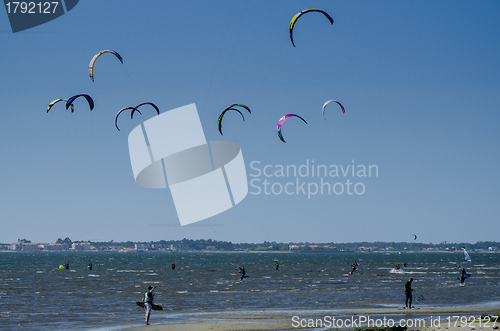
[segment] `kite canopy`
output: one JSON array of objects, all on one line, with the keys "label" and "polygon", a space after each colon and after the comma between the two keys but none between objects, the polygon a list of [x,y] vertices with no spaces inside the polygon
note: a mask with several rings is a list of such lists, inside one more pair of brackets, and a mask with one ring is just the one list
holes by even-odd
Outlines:
[{"label": "kite canopy", "polygon": [[289,32],[290,30],[290,38],[293,46],[295,47],[293,39],[293,29],[295,24],[298,19],[299,18],[303,15],[310,12],[319,12],[323,14],[327,17],[331,24],[335,23],[334,22],[332,18],[324,11],[316,8],[308,8],[310,9],[305,9],[296,14],[292,19],[290,23]]},{"label": "kite canopy", "polygon": [[160,113],[159,108],[153,103],[149,102],[145,102],[138,105],[133,109],[131,115],[131,120],[133,117],[133,115],[135,111],[137,111],[141,114],[138,110],[138,108],[144,105],[151,105],[156,111],[159,116]]},{"label": "kite canopy", "polygon": [[415,238],[412,240],[416,240],[417,239],[417,235],[413,234],[411,235]]},{"label": "kite canopy", "polygon": [[118,130],[119,131],[120,131],[119,126],[118,128],[117,122],[119,115],[124,111],[130,109],[132,110],[132,112],[136,110],[138,113],[142,115],[142,113],[140,111],[133,107],[124,107],[126,108],[122,108],[117,114],[115,118],[115,125]]},{"label": "kite canopy", "polygon": [[218,128],[221,135],[223,135],[222,130],[222,120],[224,116],[227,111],[232,110],[237,111],[242,117],[244,122],[245,119],[241,111],[232,107],[241,107],[245,109],[251,114],[251,111],[249,107],[243,104],[233,104],[228,107],[219,115],[218,122]]},{"label": "kite canopy", "polygon": [[[56,99],[49,103],[49,104],[47,108],[47,114],[51,108],[52,108],[55,103],[57,103],[61,101],[66,101],[67,103],[68,99]],[[71,112],[74,112],[74,107],[71,103]]]},{"label": "kite canopy", "polygon": [[222,119],[227,111],[232,110],[236,111],[236,112],[240,113],[241,116],[244,122],[245,119],[243,115],[240,110],[239,110],[235,108],[226,108],[220,115],[218,119],[218,128],[221,135],[223,135],[222,130]]},{"label": "kite canopy", "polygon": [[243,104],[232,104],[232,105],[226,108],[226,109],[230,109],[229,108],[238,106],[244,108],[251,114],[251,111],[249,107]]},{"label": "kite canopy", "polygon": [[94,81],[93,70],[94,64],[98,57],[105,53],[111,53],[117,57],[123,65],[123,60],[122,58],[116,51],[112,50],[104,50],[94,55],[89,64],[88,69],[90,78]]},{"label": "kite canopy", "polygon": [[66,109],[68,109],[73,104],[74,100],[80,97],[85,97],[89,104],[90,110],[93,110],[94,106],[94,103],[92,99],[89,95],[83,94],[78,94],[80,95],[76,95],[68,99],[67,103],[66,104]]},{"label": "kite canopy", "polygon": [[345,111],[345,109],[341,103],[335,100],[329,100],[323,105],[322,112],[323,116],[326,121],[325,113],[325,109],[326,107],[329,103],[334,102],[338,104],[341,108],[344,115],[345,116],[346,116]]},{"label": "kite canopy", "polygon": [[277,124],[277,133],[280,140],[286,143],[281,133],[282,126],[285,121],[289,118],[292,117],[296,117],[300,118],[303,122],[307,124],[307,123],[303,118],[298,115],[294,114],[287,114],[280,118],[280,119]]}]

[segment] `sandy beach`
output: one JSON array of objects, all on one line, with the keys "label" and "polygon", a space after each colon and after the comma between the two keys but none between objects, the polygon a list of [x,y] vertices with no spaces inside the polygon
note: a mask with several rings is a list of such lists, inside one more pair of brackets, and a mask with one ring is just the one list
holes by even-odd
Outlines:
[{"label": "sandy beach", "polygon": [[[459,331],[497,330],[500,325],[500,321],[496,323],[478,323],[479,317],[483,314],[493,315],[494,312],[500,311],[500,307],[471,307],[452,307],[424,308],[408,310],[387,308],[374,309],[336,310],[335,316],[338,320],[332,322],[332,316],[328,316],[328,312],[311,311],[309,316],[304,315],[308,312],[301,309],[300,313],[292,311],[288,314],[275,315],[270,313],[258,312],[244,314],[207,314],[199,317],[195,316],[190,317],[188,322],[172,324],[155,324],[155,317],[153,313],[151,320],[152,325],[128,328],[127,331],[140,331],[144,330],[155,331],[186,331],[191,330],[195,331],[210,330],[233,331],[296,330],[330,329],[331,322],[344,325],[339,329],[351,330],[359,326],[366,326],[367,321],[371,321],[374,327],[381,326],[383,321],[389,322],[393,321],[397,327],[400,322],[407,323],[407,331],[434,331],[438,330]],[[354,323],[350,328],[352,321],[365,321],[363,325]],[[462,318],[457,320],[456,315]],[[200,321],[195,320],[200,317]]]}]

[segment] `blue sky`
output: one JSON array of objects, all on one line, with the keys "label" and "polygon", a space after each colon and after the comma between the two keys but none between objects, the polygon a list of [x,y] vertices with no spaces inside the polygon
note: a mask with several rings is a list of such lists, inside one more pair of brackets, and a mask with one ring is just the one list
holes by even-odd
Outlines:
[{"label": "blue sky", "polygon": [[[0,242],[13,242],[22,237],[37,242],[52,242],[61,237],[82,240],[148,241],[161,239],[208,238],[238,242],[301,242],[410,241],[414,232],[420,242],[472,242],[498,239],[495,230],[500,210],[498,202],[500,45],[499,3],[495,1],[346,2],[342,1],[182,1],[85,1],[58,19],[20,33],[11,32],[6,12],[0,12],[0,61],[3,128],[0,132],[1,174]],[[317,165],[377,165],[378,178],[323,178],[331,183],[360,182],[365,186],[364,194],[318,194],[309,198],[302,194],[257,194],[251,185],[249,195],[231,210],[190,226],[180,227],[170,191],[140,188],[134,181],[127,146],[128,132],[154,114],[150,112],[131,121],[120,118],[120,133],[114,128],[114,117],[119,109],[148,101],[156,103],[162,112],[195,102],[207,140],[230,140],[241,145],[249,179],[259,178],[249,164],[299,166],[313,161]],[[92,95],[96,105],[92,113],[80,98],[72,115],[59,103],[47,115],[46,106],[50,101],[82,93]],[[224,137],[217,131],[217,116],[231,103],[244,103],[253,110],[242,123],[239,113],[228,114],[224,121]],[[289,39],[288,28],[291,18],[300,10],[313,7],[322,8],[336,21],[332,26],[320,13],[301,16],[294,29],[295,49]],[[103,49],[114,49],[124,57],[123,66],[111,55],[97,59],[94,84],[88,76],[87,67],[93,55]],[[300,114],[309,124],[289,119],[283,129],[286,145],[276,135],[276,122],[286,113]],[[328,99],[337,99],[346,107],[346,118],[335,104],[328,105],[325,122],[320,109]],[[278,187],[298,178],[267,178]],[[319,183],[320,178],[299,178],[307,183]]]}]

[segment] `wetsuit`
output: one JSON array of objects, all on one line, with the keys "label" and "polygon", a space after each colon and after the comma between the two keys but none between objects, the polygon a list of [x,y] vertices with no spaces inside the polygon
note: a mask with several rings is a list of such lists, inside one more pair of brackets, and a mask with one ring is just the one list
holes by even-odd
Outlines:
[{"label": "wetsuit", "polygon": [[279,270],[279,266],[278,262],[275,263],[276,267],[276,270]]},{"label": "wetsuit", "polygon": [[171,267],[173,271],[174,269],[175,271],[175,265],[173,262]]},{"label": "wetsuit", "polygon": [[405,282],[405,291],[406,299],[405,304],[406,308],[411,309],[412,298],[412,294],[411,283],[409,280]]},{"label": "wetsuit", "polygon": [[241,273],[240,280],[244,280],[243,279],[245,275],[245,270],[246,269],[242,268],[240,270]]},{"label": "wetsuit", "polygon": [[93,268],[92,263],[89,263],[89,267],[88,265],[90,271],[91,269],[92,271],[92,266]]},{"label": "wetsuit", "polygon": [[462,268],[460,281],[462,285],[463,284],[464,284],[466,277],[466,272],[464,268]]}]

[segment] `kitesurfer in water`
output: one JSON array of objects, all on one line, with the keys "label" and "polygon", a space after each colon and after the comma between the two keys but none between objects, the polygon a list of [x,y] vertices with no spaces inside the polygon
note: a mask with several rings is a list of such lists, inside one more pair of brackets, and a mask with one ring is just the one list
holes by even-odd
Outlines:
[{"label": "kitesurfer in water", "polygon": [[245,270],[244,266],[242,269],[242,267],[238,267],[238,273],[241,273],[240,280],[243,280],[245,276]]},{"label": "kitesurfer in water", "polygon": [[404,261],[403,267],[406,267],[407,265],[406,261],[405,263]]},{"label": "kitesurfer in water", "polygon": [[398,263],[396,266],[397,271],[398,270],[400,269],[400,265]]},{"label": "kitesurfer in water", "polygon": [[276,270],[279,270],[279,265],[278,261],[275,261]]},{"label": "kitesurfer in water", "polygon": [[176,264],[172,263],[171,268],[173,270],[175,270],[175,265]]},{"label": "kitesurfer in water", "polygon": [[413,289],[411,287],[413,279],[414,278],[409,278],[409,280],[405,282],[405,293],[406,297],[405,306],[406,309],[411,309],[412,297],[412,293]]},{"label": "kitesurfer in water", "polygon": [[65,264],[65,269],[69,269],[69,264],[67,261]]},{"label": "kitesurfer in water", "polygon": [[466,272],[465,268],[462,268],[461,271],[461,275],[460,279],[461,285],[464,285],[466,277]]},{"label": "kitesurfer in water", "polygon": [[88,266],[90,271],[91,269],[92,271],[93,264],[92,266],[92,262],[90,262]]},{"label": "kitesurfer in water", "polygon": [[352,269],[351,273],[353,273],[358,270],[357,269],[358,264],[355,260],[352,265]]},{"label": "kitesurfer in water", "polygon": [[149,321],[153,303],[154,297],[153,291],[155,290],[156,286],[152,287],[153,286],[149,286],[147,291],[142,299],[143,304],[144,302],[145,316],[145,324],[149,326]]}]

